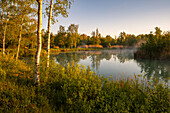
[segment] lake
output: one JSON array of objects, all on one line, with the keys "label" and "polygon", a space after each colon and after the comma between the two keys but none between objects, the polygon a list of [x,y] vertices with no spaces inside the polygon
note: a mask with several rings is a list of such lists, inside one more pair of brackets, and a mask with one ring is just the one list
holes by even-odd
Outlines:
[{"label": "lake", "polygon": [[169,83],[170,67],[170,61],[147,60],[138,60],[134,59],[134,52],[137,50],[133,49],[116,49],[112,50],[92,51],[68,52],[65,52],[51,55],[54,60],[55,58],[55,62],[65,66],[68,64],[66,63],[70,63],[70,64],[74,62],[78,63],[80,66],[83,65],[87,68],[89,65],[91,69],[99,75],[103,75],[106,77],[110,77],[111,75],[114,77],[118,77],[122,76],[129,77],[134,77],[134,75],[142,74],[142,75],[147,77],[148,79],[151,78],[159,78],[159,79]]}]

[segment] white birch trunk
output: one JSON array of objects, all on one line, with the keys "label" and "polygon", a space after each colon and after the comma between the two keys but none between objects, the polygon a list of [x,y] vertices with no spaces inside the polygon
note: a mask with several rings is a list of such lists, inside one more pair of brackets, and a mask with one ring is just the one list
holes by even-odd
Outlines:
[{"label": "white birch trunk", "polygon": [[19,55],[20,45],[21,40],[22,36],[22,30],[23,22],[23,18],[22,16],[20,29],[19,37],[18,48],[16,58],[17,61]]},{"label": "white birch trunk", "polygon": [[[2,13],[1,22],[2,26],[0,27],[2,27],[2,31],[3,43],[3,57],[5,54],[5,42],[6,34],[7,24],[9,16],[8,11],[7,14],[6,22],[4,28],[3,30],[3,26],[4,18],[3,20],[4,16],[3,13],[4,15],[4,10]],[[6,8],[5,7],[5,9],[6,9]]]},{"label": "white birch trunk", "polygon": [[41,34],[42,19],[42,0],[37,0],[38,4],[38,19],[37,34],[37,49],[35,59],[35,85],[37,85],[38,87],[40,80],[39,75],[40,77],[39,70],[40,57],[42,45]]},{"label": "white birch trunk", "polygon": [[3,34],[3,55],[5,55],[5,44],[6,34],[7,24],[8,20],[6,20],[6,21]]},{"label": "white birch trunk", "polygon": [[1,31],[3,42],[3,51],[2,49],[3,54],[1,55],[5,55],[5,41],[4,36],[3,23],[3,16],[4,12],[2,11],[1,23],[1,27],[2,33]]},{"label": "white birch trunk", "polygon": [[47,67],[49,67],[50,51],[50,40],[51,26],[51,22],[52,14],[53,4],[53,0],[51,0],[50,7],[50,11],[48,21],[48,33],[47,46]]},{"label": "white birch trunk", "polygon": [[6,34],[7,22],[7,20],[4,28],[3,39],[3,55],[5,55],[5,42],[6,36],[5,38]]},{"label": "white birch trunk", "polygon": [[3,30],[3,21],[4,20],[3,17],[3,11],[2,13],[2,17],[1,21],[2,25],[1,28],[2,26],[2,30],[3,44],[3,57],[5,54],[5,45],[6,33],[7,25],[9,18],[9,14],[7,12],[7,14],[6,22]]}]

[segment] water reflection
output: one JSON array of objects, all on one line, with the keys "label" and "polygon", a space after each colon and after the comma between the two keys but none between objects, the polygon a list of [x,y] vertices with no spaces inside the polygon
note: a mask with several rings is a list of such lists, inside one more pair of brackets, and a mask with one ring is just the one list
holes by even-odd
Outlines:
[{"label": "water reflection", "polygon": [[120,75],[132,76],[135,74],[143,74],[149,78],[151,77],[156,78],[160,78],[166,81],[167,81],[170,73],[169,71],[170,69],[170,62],[168,61],[159,61],[139,60],[134,60],[134,58],[133,54],[135,50],[121,49],[119,50],[113,50],[93,51],[75,52],[61,53],[57,54],[59,55],[52,55],[52,57],[55,57],[57,63],[59,63],[64,66],[68,65],[66,64],[68,63],[72,63],[73,61],[79,64],[82,64],[86,66],[90,66],[93,71],[97,72],[97,74],[105,75],[107,77],[111,75],[117,76]]},{"label": "water reflection", "polygon": [[168,80],[170,73],[170,61],[158,61],[142,60],[136,60],[138,65],[141,67],[141,72],[145,72],[144,75],[149,79],[151,76],[154,80],[154,78],[159,78],[165,80],[167,83],[168,81]]}]

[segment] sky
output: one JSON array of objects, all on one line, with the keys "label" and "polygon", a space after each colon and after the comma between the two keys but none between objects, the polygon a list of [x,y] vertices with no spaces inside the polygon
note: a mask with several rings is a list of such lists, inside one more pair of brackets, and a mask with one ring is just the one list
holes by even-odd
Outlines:
[{"label": "sky", "polygon": [[[56,24],[52,25],[51,31],[55,34],[56,34],[59,28],[59,24],[65,26],[66,31],[70,24],[74,24],[79,25],[79,33],[82,34],[84,33],[91,36],[91,32],[96,30],[97,27],[99,29],[99,33],[103,36],[109,35],[113,37],[118,36],[121,32],[125,32],[128,34],[136,34],[134,35],[143,34],[147,34],[154,30],[155,27],[160,27],[162,31],[170,31],[170,0],[74,0],[73,4],[71,5],[71,9],[68,10],[69,14],[67,18],[65,18],[61,16],[55,17],[59,20]],[[47,18],[43,18],[43,24],[42,26],[45,30],[47,27],[47,19],[49,18],[45,17]]]}]

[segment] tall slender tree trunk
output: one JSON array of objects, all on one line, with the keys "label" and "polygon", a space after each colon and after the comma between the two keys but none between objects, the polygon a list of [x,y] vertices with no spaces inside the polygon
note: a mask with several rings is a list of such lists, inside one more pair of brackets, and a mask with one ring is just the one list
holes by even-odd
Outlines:
[{"label": "tall slender tree trunk", "polygon": [[50,10],[48,22],[48,33],[47,46],[47,67],[49,67],[49,63],[50,53],[50,40],[51,26],[51,22],[52,14],[53,4],[53,0],[51,0],[50,6]]},{"label": "tall slender tree trunk", "polygon": [[3,57],[5,54],[5,45],[6,33],[7,25],[9,17],[9,13],[7,11],[7,16],[4,28],[3,30],[3,16],[4,12],[2,12],[2,17],[1,21],[2,25],[1,28],[2,26],[2,30],[3,44]]},{"label": "tall slender tree trunk", "polygon": [[17,61],[19,55],[20,45],[21,40],[22,36],[22,30],[23,22],[23,18],[22,16],[20,29],[19,37],[18,48],[16,58]]},{"label": "tall slender tree trunk", "polygon": [[42,19],[42,0],[37,0],[38,4],[38,19],[37,34],[37,49],[35,59],[35,86],[36,84],[38,87],[40,79],[39,77],[41,75],[39,73],[39,69],[40,57],[42,45],[41,34]]},{"label": "tall slender tree trunk", "polygon": [[3,51],[2,49],[3,54],[1,55],[5,55],[5,41],[4,36],[3,23],[3,18],[4,12],[2,11],[1,24],[1,30],[2,30],[1,34],[3,39]]},{"label": "tall slender tree trunk", "polygon": [[5,44],[6,34],[7,24],[8,20],[6,20],[6,21],[3,33],[3,55],[5,55]]},{"label": "tall slender tree trunk", "polygon": [[[5,54],[5,38],[4,31],[2,31],[3,43],[3,57]],[[3,29],[2,28],[2,30],[3,30]]]}]

